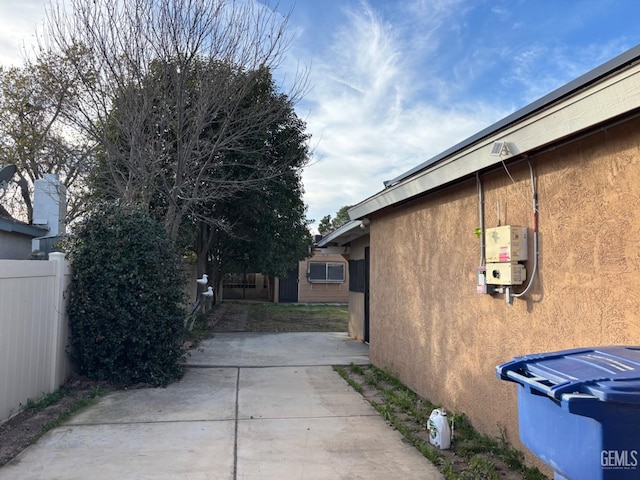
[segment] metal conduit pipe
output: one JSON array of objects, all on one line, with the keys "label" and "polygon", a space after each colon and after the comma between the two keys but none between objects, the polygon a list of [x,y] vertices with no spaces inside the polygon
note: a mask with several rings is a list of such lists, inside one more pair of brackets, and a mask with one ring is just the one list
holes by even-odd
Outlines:
[{"label": "metal conduit pipe", "polygon": [[483,266],[485,265],[485,254],[484,231],[484,194],[481,181],[479,172],[476,172],[476,178],[478,193],[479,224],[480,234],[480,260],[478,265]]},{"label": "metal conduit pipe", "polygon": [[527,285],[524,291],[511,295],[514,297],[519,298],[527,293],[532,285],[537,272],[538,262],[538,204],[537,191],[535,183],[535,178],[531,162],[527,157],[528,166],[529,166],[532,191],[533,213],[533,250],[534,260],[532,271]]}]

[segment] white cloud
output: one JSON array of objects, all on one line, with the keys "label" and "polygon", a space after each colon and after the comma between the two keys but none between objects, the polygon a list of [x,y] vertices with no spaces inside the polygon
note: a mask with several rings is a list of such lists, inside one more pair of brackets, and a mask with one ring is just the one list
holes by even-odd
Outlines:
[{"label": "white cloud", "polygon": [[[303,174],[310,218],[318,220],[327,214],[333,215],[343,205],[357,203],[383,189],[383,181],[397,176],[447,149],[516,110],[537,99],[632,46],[619,34],[609,42],[588,42],[572,38],[572,44],[562,36],[566,28],[560,11],[556,16],[536,12],[546,23],[533,27],[520,21],[526,8],[537,8],[525,3],[503,2],[496,6],[459,0],[413,0],[393,3],[371,0],[358,2],[337,21],[330,49],[310,53],[314,61],[310,79],[313,89],[299,109],[313,135],[316,163]],[[578,21],[573,28],[583,28],[584,21]]]},{"label": "white cloud", "polygon": [[505,74],[500,82],[507,88],[520,88],[523,102],[530,103],[586,73],[590,70],[604,63],[624,51],[632,47],[632,43],[622,38],[617,38],[605,43],[587,44],[578,50],[568,45],[539,42],[532,43],[529,48],[513,54],[509,61],[510,68],[505,69]]},{"label": "white cloud", "polygon": [[[502,114],[485,105],[467,105],[462,101],[442,107],[437,99],[443,95],[436,87],[446,88],[445,82],[438,78],[418,78],[412,60],[417,55],[432,55],[433,43],[425,44],[422,52],[415,50],[415,35],[400,35],[404,27],[397,28],[365,2],[361,2],[356,9],[345,10],[345,22],[336,31],[329,53],[316,58],[311,76],[313,88],[302,105],[310,110],[307,119],[309,131],[314,134],[316,163],[304,172],[305,199],[309,206],[309,216],[317,221],[327,214],[334,215],[341,206],[359,202],[383,188],[383,181],[392,178],[421,163],[498,119]],[[416,88],[415,82],[430,83],[433,102],[415,96]],[[440,23],[440,18],[432,16],[434,28]],[[433,10],[421,13],[428,16]],[[444,8],[443,15],[451,13]],[[424,17],[421,22],[424,26],[427,21]]]},{"label": "white cloud", "polygon": [[[282,66],[282,84],[293,84],[299,67],[310,66],[309,92],[297,108],[298,115],[306,121],[314,152],[313,164],[303,173],[309,217],[317,220],[347,204],[354,204],[383,189],[382,181],[391,179],[447,149],[508,114],[633,46],[638,37],[629,9],[639,10],[631,0],[606,6],[594,1],[578,9],[570,2],[566,4],[503,1],[479,2],[466,0],[328,0],[321,2],[306,0],[297,4],[289,25],[295,40]],[[46,0],[0,0],[0,64],[21,63],[21,43],[32,44],[36,27],[42,24]],[[285,13],[292,0],[281,0],[281,7]],[[629,26],[621,32],[620,23],[628,20]]]},{"label": "white cloud", "polygon": [[45,10],[45,4],[43,0],[24,0],[20,1],[0,0],[0,16],[2,20],[0,24],[0,65],[7,66],[11,65],[18,66],[22,65],[26,54],[30,54],[32,48],[35,43],[36,28],[41,28]]}]

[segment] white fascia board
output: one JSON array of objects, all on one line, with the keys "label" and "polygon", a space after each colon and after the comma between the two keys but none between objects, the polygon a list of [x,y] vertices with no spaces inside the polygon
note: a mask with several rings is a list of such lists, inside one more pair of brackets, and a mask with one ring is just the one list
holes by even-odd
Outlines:
[{"label": "white fascia board", "polygon": [[[497,164],[502,161],[554,143],[564,138],[600,124],[640,107],[640,65],[636,64],[539,111],[489,136],[422,171],[376,194],[351,208],[348,212],[352,219],[364,218],[374,212],[424,193],[443,185]],[[506,141],[517,149],[508,156],[497,157],[490,154],[494,141]]]},{"label": "white fascia board", "polygon": [[321,248],[335,242],[336,243],[343,244],[347,242],[347,238],[353,239],[363,235],[365,232],[362,227],[363,223],[361,220],[353,220],[346,223],[320,240],[316,245]]},{"label": "white fascia board", "polygon": [[321,254],[338,254],[343,255],[350,254],[350,247],[346,246],[330,246],[326,247],[322,247],[320,248],[321,252]]}]

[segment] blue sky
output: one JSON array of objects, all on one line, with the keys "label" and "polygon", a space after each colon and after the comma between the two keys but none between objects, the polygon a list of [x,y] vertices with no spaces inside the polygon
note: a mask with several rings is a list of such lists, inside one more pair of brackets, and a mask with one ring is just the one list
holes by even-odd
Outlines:
[{"label": "blue sky", "polygon": [[[309,68],[309,91],[297,107],[298,115],[306,121],[314,153],[313,162],[304,172],[305,200],[309,207],[308,218],[318,221],[326,214],[334,214],[343,205],[357,203],[383,189],[383,182],[402,173],[628,49],[640,43],[640,2],[634,0],[300,0],[280,0],[277,9],[285,13],[295,3],[289,26],[293,39],[280,75],[290,77],[298,65]],[[42,22],[45,0],[0,0],[0,63],[19,63],[21,42],[32,38],[35,25]]]}]

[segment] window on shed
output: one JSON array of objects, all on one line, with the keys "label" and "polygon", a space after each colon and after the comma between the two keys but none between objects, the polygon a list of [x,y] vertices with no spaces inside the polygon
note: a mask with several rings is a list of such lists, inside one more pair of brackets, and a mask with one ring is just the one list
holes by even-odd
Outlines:
[{"label": "window on shed", "polygon": [[315,283],[339,283],[345,281],[345,265],[342,263],[316,262],[310,262],[308,265],[308,270],[307,275],[310,282]]}]

